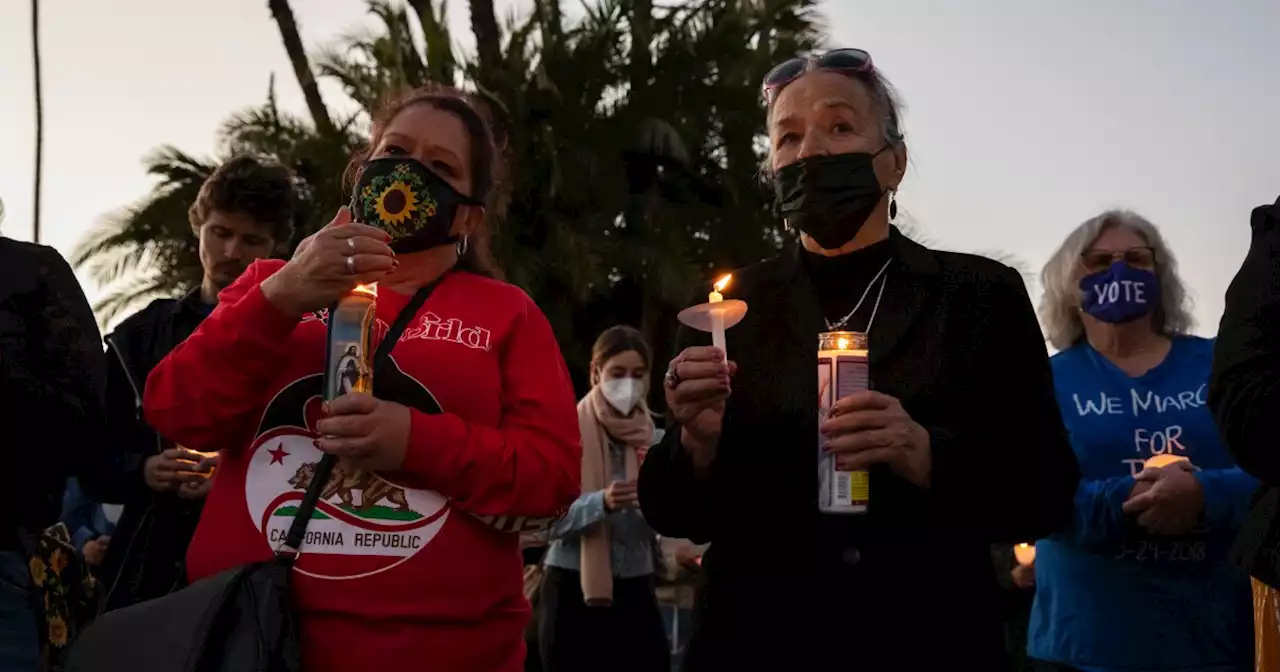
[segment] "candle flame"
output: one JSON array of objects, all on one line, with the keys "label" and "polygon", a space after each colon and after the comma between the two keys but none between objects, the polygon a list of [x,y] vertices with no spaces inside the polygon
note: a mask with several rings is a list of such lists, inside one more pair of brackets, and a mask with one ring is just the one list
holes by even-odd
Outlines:
[{"label": "candle flame", "polygon": [[837,339],[837,349],[842,350],[847,350],[849,345],[849,340],[843,337]]},{"label": "candle flame", "polygon": [[714,290],[717,292],[723,292],[725,288],[729,285],[732,279],[732,274],[726,274],[719,278],[714,284]]},{"label": "candle flame", "polygon": [[355,293],[363,294],[377,298],[377,283],[371,283],[369,284],[361,284],[356,286],[352,291]]},{"label": "candle flame", "polygon": [[1021,549],[1025,549],[1029,548],[1029,544],[1027,543],[1020,543],[1016,546]]},{"label": "candle flame", "polygon": [[1189,461],[1187,457],[1174,455],[1167,453],[1163,453],[1152,457],[1146,460],[1143,466],[1146,468],[1156,468],[1165,467],[1183,461]]}]

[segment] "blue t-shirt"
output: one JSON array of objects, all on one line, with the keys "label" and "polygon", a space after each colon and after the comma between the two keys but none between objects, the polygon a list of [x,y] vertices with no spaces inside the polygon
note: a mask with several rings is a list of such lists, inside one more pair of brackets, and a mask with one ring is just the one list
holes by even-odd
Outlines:
[{"label": "blue t-shirt", "polygon": [[[1213,341],[1195,337],[1175,338],[1166,360],[1142,376],[1132,378],[1084,342],[1053,356],[1052,366],[1061,412],[1082,471],[1072,526],[1036,544],[1036,593],[1028,639],[1029,656],[1066,664],[1088,672],[1144,672],[1174,670],[1193,672],[1252,671],[1252,597],[1246,574],[1227,558],[1229,549],[1258,483],[1235,466],[1205,405]],[[1199,470],[1205,501],[1205,522],[1200,529],[1182,536],[1148,535],[1121,509],[1145,460],[1163,452],[1187,457]]]},{"label": "blue t-shirt", "polygon": [[73,546],[81,552],[85,543],[90,540],[113,534],[116,525],[108,519],[101,503],[88,497],[81,489],[76,478],[72,477],[67,480],[64,492],[62,513],[60,519],[67,526]]}]

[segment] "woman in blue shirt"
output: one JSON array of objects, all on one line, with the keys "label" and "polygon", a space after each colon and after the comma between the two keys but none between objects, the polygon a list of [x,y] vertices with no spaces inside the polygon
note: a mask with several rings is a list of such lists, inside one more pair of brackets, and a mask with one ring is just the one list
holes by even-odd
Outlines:
[{"label": "woman in blue shirt", "polygon": [[[1037,545],[1035,596],[1027,651],[1045,670],[1245,672],[1252,670],[1251,602],[1247,576],[1228,560],[1228,550],[1258,483],[1238,469],[1223,444],[1205,401],[1213,341],[1188,335],[1192,322],[1175,260],[1155,226],[1132,212],[1111,211],[1089,220],[1073,231],[1043,269],[1041,315],[1049,341],[1060,350],[1052,359],[1056,393],[1083,476],[1076,494],[1074,523]],[[1147,464],[1153,457],[1167,466]]]},{"label": "woman in blue shirt", "polygon": [[645,400],[651,368],[651,351],[640,332],[628,326],[615,326],[600,334],[593,348],[591,367],[592,390],[577,405],[583,446],[582,493],[566,514],[550,531],[551,545],[545,557],[546,571],[541,590],[539,647],[545,672],[670,672],[669,644],[655,594],[655,535],[639,512],[636,485],[638,463],[654,440],[655,428]]}]

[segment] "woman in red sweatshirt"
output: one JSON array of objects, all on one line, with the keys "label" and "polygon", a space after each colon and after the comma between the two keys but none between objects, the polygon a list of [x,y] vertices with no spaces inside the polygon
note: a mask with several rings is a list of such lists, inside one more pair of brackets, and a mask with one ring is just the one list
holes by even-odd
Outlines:
[{"label": "woman in red sweatshirt", "polygon": [[[296,565],[295,584],[303,626],[304,668],[309,672],[391,669],[448,672],[517,672],[524,664],[523,630],[530,611],[523,595],[518,533],[544,527],[579,495],[581,449],[573,389],[549,323],[524,291],[500,281],[488,251],[484,203],[493,191],[498,153],[485,118],[456,90],[438,88],[414,92],[377,117],[368,149],[352,160],[353,201],[329,226],[301,243],[290,262],[258,261],[221,295],[217,310],[151,373],[145,391],[145,417],[160,433],[196,450],[224,450],[219,471],[187,558],[192,581],[270,556],[283,540],[320,457],[327,452],[341,458],[310,524]],[[322,404],[327,306],[358,284],[377,283],[375,345],[416,293],[428,293],[374,377],[373,396],[351,393]]]}]

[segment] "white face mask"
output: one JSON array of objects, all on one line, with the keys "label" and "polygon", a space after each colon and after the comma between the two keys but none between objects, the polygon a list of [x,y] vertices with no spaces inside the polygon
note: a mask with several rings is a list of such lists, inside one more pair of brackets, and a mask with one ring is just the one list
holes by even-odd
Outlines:
[{"label": "white face mask", "polygon": [[623,415],[629,415],[642,399],[645,393],[643,381],[633,378],[616,378],[601,381],[600,387],[606,401]]}]

